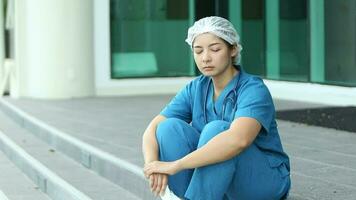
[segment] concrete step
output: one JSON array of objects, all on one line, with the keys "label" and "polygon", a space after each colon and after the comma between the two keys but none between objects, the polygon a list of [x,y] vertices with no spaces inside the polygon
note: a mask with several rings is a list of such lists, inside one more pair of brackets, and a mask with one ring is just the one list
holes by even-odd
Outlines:
[{"label": "concrete step", "polygon": [[37,185],[33,182],[19,169],[0,151],[0,199],[3,200],[48,200],[50,199],[46,194],[42,192]]},{"label": "concrete step", "polygon": [[53,199],[72,200],[70,199],[85,200],[97,199],[110,200],[124,199],[131,200],[136,200],[141,199],[128,191],[100,176],[79,163],[52,148],[47,144],[37,138],[26,130],[18,126],[17,124],[2,113],[0,113],[0,145],[4,153],[28,176],[38,185],[42,192],[46,193]]},{"label": "concrete step", "polygon": [[149,190],[141,168],[123,159],[121,159],[109,153],[82,141],[82,140],[76,138],[28,114],[2,99],[0,99],[0,109],[10,118],[20,126],[28,131],[35,136],[48,144],[54,149],[61,152],[94,172],[116,184],[128,191],[134,194],[141,199],[149,200],[156,199]]}]

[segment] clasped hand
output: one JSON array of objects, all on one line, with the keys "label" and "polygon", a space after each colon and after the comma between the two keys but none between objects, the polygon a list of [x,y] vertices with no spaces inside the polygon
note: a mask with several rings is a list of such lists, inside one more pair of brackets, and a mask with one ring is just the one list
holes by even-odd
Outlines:
[{"label": "clasped hand", "polygon": [[157,197],[159,194],[163,195],[167,185],[168,181],[168,175],[172,175],[177,173],[177,172],[181,170],[180,166],[178,161],[168,162],[155,161],[145,164],[144,169],[144,173],[145,177],[149,180],[150,189]]}]

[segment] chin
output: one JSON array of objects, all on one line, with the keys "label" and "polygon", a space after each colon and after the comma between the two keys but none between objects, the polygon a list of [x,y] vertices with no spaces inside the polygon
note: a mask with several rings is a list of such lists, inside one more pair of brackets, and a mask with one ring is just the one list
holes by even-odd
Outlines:
[{"label": "chin", "polygon": [[212,77],[216,76],[216,73],[210,72],[203,72],[205,73],[201,73],[205,76]]}]

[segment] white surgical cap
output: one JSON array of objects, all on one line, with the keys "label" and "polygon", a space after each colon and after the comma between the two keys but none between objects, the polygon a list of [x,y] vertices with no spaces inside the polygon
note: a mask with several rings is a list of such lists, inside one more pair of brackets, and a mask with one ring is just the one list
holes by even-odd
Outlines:
[{"label": "white surgical cap", "polygon": [[192,47],[192,45],[196,37],[201,34],[206,33],[211,33],[219,37],[227,42],[232,45],[236,45],[238,50],[239,50],[239,53],[237,57],[237,63],[239,63],[240,59],[240,53],[242,49],[241,45],[239,43],[240,38],[231,22],[221,17],[216,16],[212,16],[210,17],[206,17],[199,20],[194,23],[194,25],[189,28],[187,37],[185,41]]}]

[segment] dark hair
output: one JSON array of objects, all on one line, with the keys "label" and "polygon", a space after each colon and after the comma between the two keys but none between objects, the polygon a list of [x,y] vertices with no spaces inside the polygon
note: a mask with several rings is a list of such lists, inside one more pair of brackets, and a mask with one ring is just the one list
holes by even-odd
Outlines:
[{"label": "dark hair", "polygon": [[[226,45],[230,50],[233,50],[233,48],[237,48],[236,44],[233,44],[233,45],[229,43],[223,39],[222,39]],[[238,56],[236,55],[232,57],[232,62],[233,64],[237,64],[236,57]]]}]

